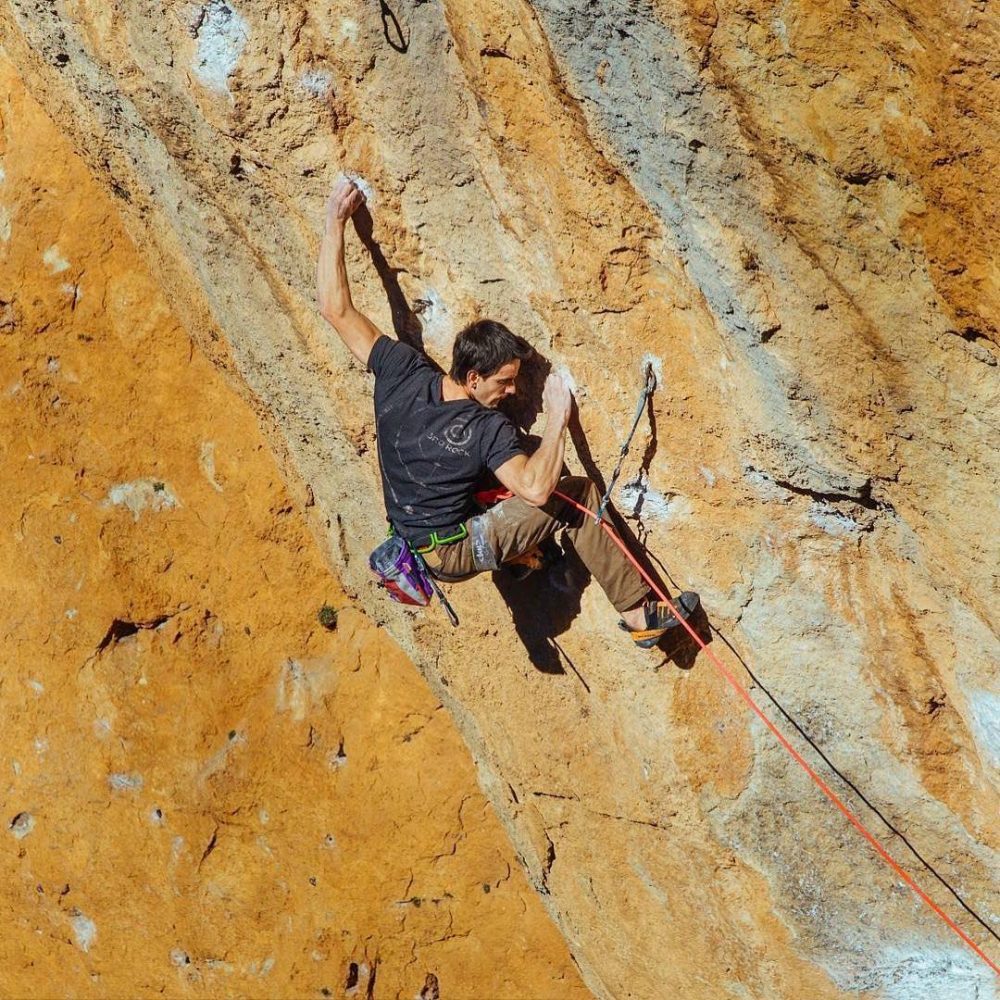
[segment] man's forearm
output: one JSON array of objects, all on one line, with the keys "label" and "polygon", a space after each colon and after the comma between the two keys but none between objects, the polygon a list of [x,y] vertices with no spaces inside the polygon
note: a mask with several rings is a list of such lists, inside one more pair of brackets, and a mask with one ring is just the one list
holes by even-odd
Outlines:
[{"label": "man's forearm", "polygon": [[349,288],[345,258],[345,226],[347,221],[365,201],[355,182],[341,178],[327,202],[326,224],[317,265],[317,297],[321,314],[334,328],[348,349],[362,364],[367,365],[373,346],[382,334],[372,321],[354,308]]},{"label": "man's forearm", "polygon": [[317,270],[317,281],[318,303],[322,314],[329,319],[338,316],[343,316],[353,308],[348,281],[344,249],[344,226],[336,222],[327,226],[321,246]]},{"label": "man's forearm", "polygon": [[566,423],[561,420],[553,420],[549,418],[546,425],[539,448],[530,456],[524,468],[526,484],[536,503],[540,506],[549,499],[562,474],[565,446],[565,435]]}]

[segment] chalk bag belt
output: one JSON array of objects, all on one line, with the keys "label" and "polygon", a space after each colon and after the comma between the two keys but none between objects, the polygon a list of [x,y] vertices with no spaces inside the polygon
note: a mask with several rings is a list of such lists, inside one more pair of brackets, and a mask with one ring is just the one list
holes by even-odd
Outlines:
[{"label": "chalk bag belt", "polygon": [[410,543],[413,550],[422,555],[432,552],[438,547],[460,541],[468,537],[469,531],[463,522],[462,524],[455,526],[433,531],[427,535],[415,540]]}]

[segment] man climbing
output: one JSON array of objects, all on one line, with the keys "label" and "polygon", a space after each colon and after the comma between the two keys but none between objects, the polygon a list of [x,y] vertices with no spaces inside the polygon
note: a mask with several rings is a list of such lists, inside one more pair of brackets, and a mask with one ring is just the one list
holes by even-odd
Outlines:
[{"label": "man climbing", "polygon": [[[529,344],[496,321],[475,321],[457,335],[449,374],[441,374],[421,352],[386,336],[352,304],[344,255],[344,233],[347,220],[365,201],[356,183],[342,178],[329,197],[317,276],[319,309],[355,357],[375,375],[374,404],[384,498],[389,521],[413,549],[420,552],[433,575],[443,581],[462,580],[515,559],[563,530],[622,618],[621,624],[639,647],[652,648],[667,631],[679,624],[668,604],[652,600],[648,585],[593,517],[587,516],[553,493],[557,491],[596,512],[601,497],[589,478],[562,477],[566,427],[572,410],[572,395],[562,378],[550,373],[542,392],[546,423],[538,449],[529,457],[522,448],[514,424],[496,407],[515,392],[521,363],[533,353]],[[512,495],[483,513],[473,501],[474,489],[488,469]],[[698,595],[687,591],[673,601],[685,619],[698,605]]]}]

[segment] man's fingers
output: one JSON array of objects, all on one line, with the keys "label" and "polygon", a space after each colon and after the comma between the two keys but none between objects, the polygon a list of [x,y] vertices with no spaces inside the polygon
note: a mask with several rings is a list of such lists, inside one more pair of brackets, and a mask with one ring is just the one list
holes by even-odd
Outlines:
[{"label": "man's fingers", "polygon": [[328,230],[334,226],[342,226],[366,200],[364,193],[356,182],[348,176],[341,175],[334,183],[326,201],[326,225]]},{"label": "man's fingers", "polygon": [[335,184],[327,203],[342,216],[353,214],[366,201],[364,193],[352,179],[342,176]]},{"label": "man's fingers", "polygon": [[341,176],[335,183],[331,191],[329,200],[335,203],[341,203],[350,197],[359,190],[355,182],[349,178]]}]

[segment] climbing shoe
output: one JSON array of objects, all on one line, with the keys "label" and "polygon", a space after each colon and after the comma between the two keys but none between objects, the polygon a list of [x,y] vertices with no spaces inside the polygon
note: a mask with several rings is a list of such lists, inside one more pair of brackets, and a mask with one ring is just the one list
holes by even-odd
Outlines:
[{"label": "climbing shoe", "polygon": [[524,553],[507,560],[503,564],[503,568],[509,572],[515,580],[522,581],[534,572],[545,570],[558,563],[565,553],[553,539],[545,539],[538,545]]},{"label": "climbing shoe", "polygon": [[[680,622],[666,602],[649,602],[645,607],[645,629],[633,631],[623,621],[619,621],[619,627],[628,632],[636,646],[645,649],[653,648],[667,632],[678,627]],[[685,591],[671,600],[683,620],[688,620],[698,607],[701,600],[696,592]]]},{"label": "climbing shoe", "polygon": [[544,555],[540,548],[536,546],[530,550],[506,561],[503,565],[517,581],[525,579],[529,575],[544,568]]}]

